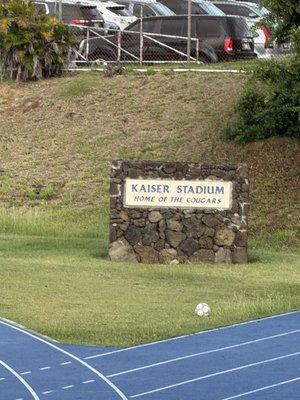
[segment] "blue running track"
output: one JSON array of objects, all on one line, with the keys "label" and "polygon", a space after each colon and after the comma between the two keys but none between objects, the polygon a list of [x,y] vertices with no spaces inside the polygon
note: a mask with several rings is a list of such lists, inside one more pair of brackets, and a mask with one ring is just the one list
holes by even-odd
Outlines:
[{"label": "blue running track", "polygon": [[235,399],[258,400],[300,400],[300,312],[292,312],[284,314],[194,334],[128,348],[107,348],[91,346],[64,345],[38,335],[6,320],[0,318],[0,400],[127,400],[135,399],[148,400],[228,400]]}]

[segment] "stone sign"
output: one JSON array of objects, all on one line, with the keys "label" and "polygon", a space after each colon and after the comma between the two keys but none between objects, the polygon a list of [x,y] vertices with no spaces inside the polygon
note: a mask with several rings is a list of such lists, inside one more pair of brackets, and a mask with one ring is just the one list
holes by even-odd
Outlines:
[{"label": "stone sign", "polygon": [[119,161],[112,162],[110,193],[110,234],[109,257],[112,261],[122,261],[152,263],[195,263],[210,262],[243,263],[247,262],[247,215],[249,207],[249,187],[247,166],[242,164],[174,163],[147,161]]},{"label": "stone sign", "polygon": [[126,178],[124,190],[124,207],[135,207],[158,208],[156,207],[181,208],[226,209],[231,209],[232,191],[232,183],[219,181],[194,181],[139,179],[134,179]]}]

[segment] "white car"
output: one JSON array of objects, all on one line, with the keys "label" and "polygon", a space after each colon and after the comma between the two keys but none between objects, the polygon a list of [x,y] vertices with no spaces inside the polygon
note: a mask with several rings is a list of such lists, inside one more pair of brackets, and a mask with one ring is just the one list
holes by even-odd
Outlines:
[{"label": "white car", "polygon": [[87,1],[69,0],[62,0],[62,3],[68,2],[73,3],[77,5],[83,4],[97,7],[98,12],[100,13],[104,21],[104,27],[107,31],[108,29],[115,30],[124,30],[126,27],[137,19],[133,14],[128,11],[124,5],[115,3],[116,2],[111,1],[91,0]]},{"label": "white car", "polygon": [[124,30],[126,27],[137,19],[124,5],[120,4],[110,1],[101,1],[95,0],[90,2],[95,4],[102,15],[105,22],[105,27],[111,29],[117,29]]}]

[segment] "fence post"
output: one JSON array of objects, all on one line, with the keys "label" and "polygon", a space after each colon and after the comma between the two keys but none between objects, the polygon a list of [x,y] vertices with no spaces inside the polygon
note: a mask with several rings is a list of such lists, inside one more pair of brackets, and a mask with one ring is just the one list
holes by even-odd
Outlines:
[{"label": "fence post", "polygon": [[89,28],[87,28],[86,37],[87,44],[86,47],[86,61],[89,61],[89,43],[90,35]]},{"label": "fence post", "polygon": [[59,0],[58,11],[58,18],[59,22],[62,22],[62,0]]},{"label": "fence post", "polygon": [[191,48],[191,15],[192,1],[190,0],[188,0],[188,13],[187,30],[187,61],[188,65],[190,64]]},{"label": "fence post", "polygon": [[143,37],[143,6],[141,6],[140,17],[140,65],[142,65],[143,61],[143,46],[144,42]]},{"label": "fence post", "polygon": [[199,58],[199,39],[196,39],[196,61],[198,64]]},{"label": "fence post", "polygon": [[117,35],[117,62],[119,63],[121,59],[121,41],[122,35],[121,37],[121,32],[122,31],[118,30]]}]

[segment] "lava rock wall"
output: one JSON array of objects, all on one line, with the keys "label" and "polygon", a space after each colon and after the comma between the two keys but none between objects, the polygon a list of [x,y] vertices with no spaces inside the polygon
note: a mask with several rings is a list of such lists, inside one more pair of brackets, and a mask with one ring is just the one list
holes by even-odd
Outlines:
[{"label": "lava rock wall", "polygon": [[[247,263],[247,216],[249,209],[249,192],[248,169],[245,164],[174,163],[154,161],[127,161],[117,160],[112,163],[111,170],[110,199],[110,217],[109,258],[113,261],[120,261],[150,263],[235,263]],[[232,182],[232,193],[231,208],[227,210],[190,208],[128,207],[124,206],[124,188],[126,178],[138,179],[185,180],[197,181],[209,180],[228,181]]]}]

